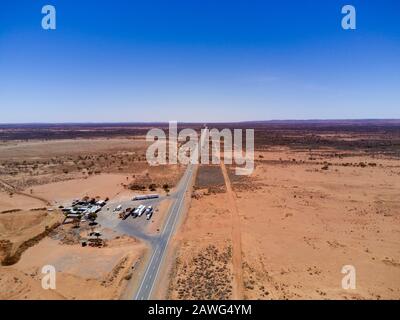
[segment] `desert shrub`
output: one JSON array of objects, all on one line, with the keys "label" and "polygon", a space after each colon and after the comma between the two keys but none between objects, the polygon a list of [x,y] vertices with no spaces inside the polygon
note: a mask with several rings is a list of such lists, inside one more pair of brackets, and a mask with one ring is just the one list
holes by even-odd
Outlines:
[{"label": "desert shrub", "polygon": [[93,221],[97,219],[98,215],[95,213],[93,212],[89,214],[88,217],[89,219]]},{"label": "desert shrub", "polygon": [[128,188],[132,190],[138,190],[143,191],[147,188],[143,185],[137,184],[135,183],[133,183],[129,185]]}]

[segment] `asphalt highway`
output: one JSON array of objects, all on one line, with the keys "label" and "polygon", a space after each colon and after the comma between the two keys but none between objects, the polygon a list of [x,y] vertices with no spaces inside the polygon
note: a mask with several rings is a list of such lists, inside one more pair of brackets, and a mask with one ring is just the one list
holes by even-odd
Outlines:
[{"label": "asphalt highway", "polygon": [[138,290],[134,298],[137,300],[146,300],[151,299],[153,290],[161,267],[165,256],[170,239],[175,230],[177,222],[180,216],[184,211],[184,203],[186,192],[191,184],[196,165],[194,164],[189,164],[180,182],[176,191],[173,204],[171,205],[169,214],[163,230],[159,237],[153,240],[153,251]]},{"label": "asphalt highway", "polygon": [[[194,174],[198,165],[197,163],[189,163],[184,175],[180,181],[177,189],[175,193],[174,201],[170,208],[170,211],[168,215],[168,219],[160,236],[155,239],[152,244],[153,246],[153,251],[139,287],[135,297],[136,300],[146,300],[151,299],[154,287],[157,282],[157,278],[167,251],[167,248],[172,235],[175,231],[176,226],[180,216],[184,213],[184,204],[185,196],[192,183],[193,177]],[[200,152],[204,148],[209,146],[205,143],[207,136],[206,132],[202,132],[200,139],[200,146],[192,156],[195,159],[199,160]]]}]

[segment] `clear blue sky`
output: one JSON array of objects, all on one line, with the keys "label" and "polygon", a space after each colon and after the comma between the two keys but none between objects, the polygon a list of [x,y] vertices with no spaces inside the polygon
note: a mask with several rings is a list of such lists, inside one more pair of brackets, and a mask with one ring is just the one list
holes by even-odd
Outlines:
[{"label": "clear blue sky", "polygon": [[[291,119],[400,118],[400,1],[345,1],[327,0],[321,1],[184,0],[108,1],[48,0],[44,1],[6,0],[0,2],[0,123],[35,122],[71,122],[158,121],[223,121]],[[346,4],[355,5],[357,12],[357,30],[347,32],[341,28],[341,7]],[[52,32],[41,29],[41,7],[46,4],[55,5],[57,12],[57,29]]]}]

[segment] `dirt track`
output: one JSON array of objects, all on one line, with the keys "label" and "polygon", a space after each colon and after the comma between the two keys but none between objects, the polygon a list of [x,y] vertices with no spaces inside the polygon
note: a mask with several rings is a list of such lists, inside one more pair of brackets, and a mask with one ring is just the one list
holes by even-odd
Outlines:
[{"label": "dirt track", "polygon": [[234,282],[233,299],[243,299],[243,282],[242,259],[241,234],[240,218],[235,198],[235,195],[232,189],[228,174],[224,163],[221,161],[221,167],[225,182],[228,198],[229,200],[228,207],[232,217],[232,237],[233,253],[232,257],[233,261],[233,270]]},{"label": "dirt track", "polygon": [[15,187],[8,183],[2,180],[0,180],[0,184],[2,184],[5,188],[6,190],[10,190],[10,192],[20,195],[24,196],[41,201],[42,202],[47,206],[50,206],[50,202],[47,200],[41,197],[29,194],[23,192],[17,191]]}]

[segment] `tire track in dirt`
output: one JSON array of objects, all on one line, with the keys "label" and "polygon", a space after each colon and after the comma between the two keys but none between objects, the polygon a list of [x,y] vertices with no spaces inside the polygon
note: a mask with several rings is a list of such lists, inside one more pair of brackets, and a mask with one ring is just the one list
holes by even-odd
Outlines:
[{"label": "tire track in dirt", "polygon": [[233,299],[243,299],[243,281],[242,260],[242,256],[240,218],[236,202],[236,198],[231,186],[230,180],[227,171],[226,167],[223,161],[221,161],[221,169],[224,177],[226,188],[227,193],[229,201],[228,207],[232,215],[232,248],[233,246],[232,254],[233,270],[234,282]]},{"label": "tire track in dirt", "polygon": [[2,184],[4,189],[15,194],[28,197],[43,202],[46,206],[50,206],[51,205],[49,201],[44,198],[30,194],[23,192],[17,190],[14,186],[7,182],[3,180],[0,180],[0,184]]}]

